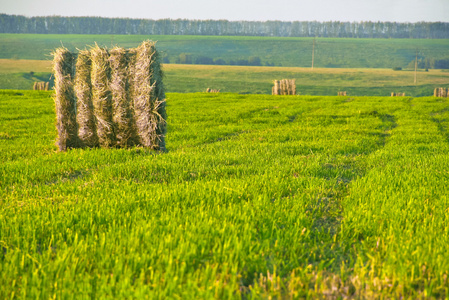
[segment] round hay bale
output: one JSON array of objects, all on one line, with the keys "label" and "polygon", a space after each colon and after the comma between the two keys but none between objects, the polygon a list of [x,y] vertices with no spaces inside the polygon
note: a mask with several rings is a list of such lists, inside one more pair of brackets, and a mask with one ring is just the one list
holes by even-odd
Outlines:
[{"label": "round hay bale", "polygon": [[74,148],[78,146],[76,115],[76,98],[73,86],[74,64],[74,58],[73,54],[63,47],[56,49],[54,53],[53,66],[55,77],[55,94],[54,98],[55,102],[56,118],[56,126],[58,133],[57,145],[60,151],[64,151],[70,148]]},{"label": "round hay bale", "polygon": [[89,50],[83,50],[79,52],[76,64],[75,88],[77,99],[77,113],[78,135],[80,140],[81,146],[88,147],[97,147],[99,144],[97,133],[96,124],[92,99],[91,69],[92,63]]},{"label": "round hay bale", "polygon": [[133,125],[133,119],[131,107],[130,90],[128,67],[130,59],[130,56],[125,49],[117,47],[110,51],[110,55],[109,59],[111,68],[111,75],[110,88],[112,95],[113,114],[112,119],[116,133],[117,147],[125,147],[135,145],[135,131]]},{"label": "round hay bale", "polygon": [[97,134],[100,146],[108,148],[116,145],[113,121],[112,120],[112,95],[109,86],[110,75],[111,71],[109,61],[109,54],[107,50],[96,46],[90,50],[92,65],[91,71],[92,93],[92,100],[94,109],[94,113],[96,121]]},{"label": "round hay bale", "polygon": [[136,54],[135,63],[133,71],[134,76],[133,81],[134,114],[136,127],[139,140],[141,145],[156,150],[165,150],[166,117],[165,100],[165,93],[162,80],[163,76],[159,54],[156,50],[154,42],[144,41],[136,50]]}]

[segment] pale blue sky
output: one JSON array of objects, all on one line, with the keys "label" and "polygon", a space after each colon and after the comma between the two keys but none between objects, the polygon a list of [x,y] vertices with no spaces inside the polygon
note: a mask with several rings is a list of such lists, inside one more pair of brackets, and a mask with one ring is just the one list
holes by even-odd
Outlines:
[{"label": "pale blue sky", "polygon": [[72,16],[92,16],[137,18],[160,19],[164,18],[248,20],[314,21],[388,21],[405,22],[436,21],[449,22],[449,0],[181,0],[38,0],[0,0],[0,13],[14,14],[30,16],[47,16],[51,15]]}]

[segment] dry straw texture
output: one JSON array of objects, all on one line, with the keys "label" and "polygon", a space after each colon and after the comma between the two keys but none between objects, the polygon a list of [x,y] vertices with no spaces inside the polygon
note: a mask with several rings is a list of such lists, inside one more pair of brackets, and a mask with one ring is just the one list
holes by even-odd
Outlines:
[{"label": "dry straw texture", "polygon": [[166,117],[165,102],[165,94],[162,81],[163,75],[160,65],[159,57],[155,47],[155,43],[146,41],[137,48],[135,61],[133,87],[134,108],[136,127],[140,142],[143,146],[158,150],[165,150]]},{"label": "dry straw texture", "polygon": [[131,107],[129,76],[128,69],[130,56],[125,49],[116,47],[110,51],[110,55],[109,59],[111,68],[111,74],[110,89],[112,94],[113,104],[113,115],[112,119],[116,133],[117,147],[123,147],[131,146],[136,143],[134,142],[135,132],[133,124],[133,119]]},{"label": "dry straw texture", "polygon": [[55,78],[55,96],[56,124],[58,135],[57,145],[60,151],[64,151],[70,148],[74,148],[78,146],[77,128],[76,119],[76,99],[73,87],[74,63],[74,55],[65,48],[59,48],[53,53],[54,57],[53,65]]},{"label": "dry straw texture", "polygon": [[91,74],[92,90],[92,94],[94,113],[96,120],[97,134],[100,146],[107,148],[115,146],[116,141],[115,140],[114,125],[112,119],[113,114],[112,111],[112,95],[109,87],[110,73],[111,71],[109,61],[109,54],[107,50],[96,46],[90,50],[92,65]]},{"label": "dry straw texture", "polygon": [[82,146],[89,147],[95,147],[99,145],[96,127],[96,121],[93,112],[92,92],[91,75],[91,68],[92,64],[90,54],[86,49],[79,52],[76,64],[75,89],[77,98],[77,114],[76,118],[78,126],[78,135]]}]

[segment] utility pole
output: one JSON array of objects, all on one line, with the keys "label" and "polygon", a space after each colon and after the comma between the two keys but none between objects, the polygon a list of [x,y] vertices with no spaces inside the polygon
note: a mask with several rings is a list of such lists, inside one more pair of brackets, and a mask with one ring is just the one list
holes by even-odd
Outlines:
[{"label": "utility pole", "polygon": [[417,83],[417,64],[418,66],[417,62],[418,50],[416,50],[415,66],[414,81],[415,86]]},{"label": "utility pole", "polygon": [[311,68],[313,71],[314,65],[314,53],[316,40],[316,36],[313,41],[313,45],[312,56],[312,64]]}]

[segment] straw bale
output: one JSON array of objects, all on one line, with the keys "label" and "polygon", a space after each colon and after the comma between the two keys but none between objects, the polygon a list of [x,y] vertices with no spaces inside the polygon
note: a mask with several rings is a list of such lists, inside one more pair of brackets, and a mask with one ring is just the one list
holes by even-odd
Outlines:
[{"label": "straw bale", "polygon": [[77,99],[77,114],[76,118],[78,126],[78,134],[82,147],[97,147],[99,144],[97,133],[95,116],[94,115],[94,109],[92,99],[91,67],[92,63],[89,50],[81,50],[78,55],[76,65],[75,88]]},{"label": "straw bale", "polygon": [[107,50],[96,46],[90,50],[92,65],[91,71],[92,93],[92,100],[96,122],[97,134],[100,146],[108,148],[116,145],[114,130],[114,125],[112,119],[112,95],[109,86],[110,75],[111,71],[109,61],[109,54]]},{"label": "straw bale", "polygon": [[285,95],[286,93],[286,82],[285,80],[281,80],[280,83],[280,89],[281,95]]},{"label": "straw bale", "polygon": [[113,104],[113,115],[112,119],[116,132],[117,146],[121,147],[132,146],[135,142],[135,129],[133,126],[133,117],[131,108],[130,89],[128,69],[129,62],[131,57],[125,49],[117,47],[110,51],[110,55],[109,59],[111,67],[111,74],[110,89],[112,94]]},{"label": "straw bale", "polygon": [[50,90],[49,89],[49,82],[34,82],[33,86],[33,90],[46,91]]},{"label": "straw bale", "polygon": [[275,95],[279,95],[280,93],[280,81],[276,80],[274,80],[274,85],[272,89],[272,94]]},{"label": "straw bale", "polygon": [[283,79],[281,80],[274,80],[274,85],[272,88],[272,94],[275,95],[296,95],[296,80],[294,79]]},{"label": "straw bale", "polygon": [[54,98],[55,102],[56,118],[56,126],[58,133],[57,145],[60,151],[64,151],[70,148],[78,146],[76,116],[76,99],[73,86],[74,64],[74,58],[72,53],[65,48],[61,47],[56,49],[54,53],[53,67],[55,75],[55,94]]},{"label": "straw bale", "polygon": [[133,87],[134,109],[134,113],[137,132],[141,145],[158,150],[165,150],[166,117],[165,102],[165,94],[164,87],[162,82],[163,74],[161,69],[160,58],[155,48],[155,42],[145,41],[136,50],[136,59],[134,69]]}]

